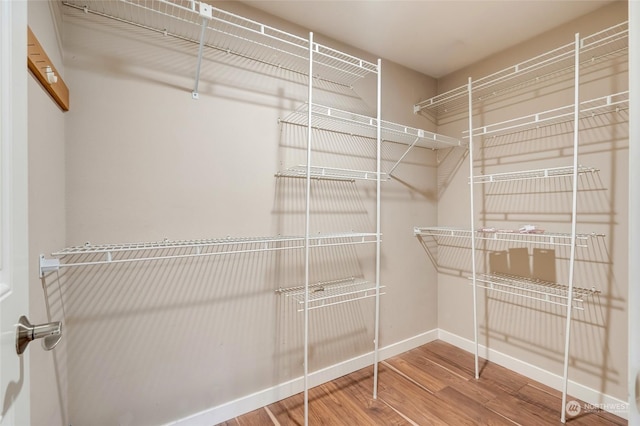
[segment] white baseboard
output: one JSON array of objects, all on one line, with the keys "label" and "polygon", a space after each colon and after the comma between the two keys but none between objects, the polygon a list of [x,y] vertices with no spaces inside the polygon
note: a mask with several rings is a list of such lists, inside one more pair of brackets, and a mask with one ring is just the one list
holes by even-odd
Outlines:
[{"label": "white baseboard", "polygon": [[[303,377],[294,379],[192,415],[168,424],[178,426],[196,426],[217,424],[288,397],[303,391]],[[562,390],[562,377],[531,364],[494,350],[479,345],[479,356],[504,367],[558,390]],[[435,340],[439,339],[469,352],[474,353],[474,342],[441,329],[435,329],[390,345],[380,349],[378,359],[383,360],[400,354]],[[600,408],[611,412],[624,419],[628,418],[628,403],[570,380],[568,384],[568,393],[574,397]],[[373,364],[373,351],[309,374],[309,383],[311,387],[330,381]]]},{"label": "white baseboard", "polygon": [[[217,424],[304,391],[304,378],[300,377],[275,386],[211,408],[168,424],[179,426],[196,426]],[[309,386],[316,386],[343,376],[373,364],[374,358],[373,351],[309,374]],[[379,349],[379,360],[383,360],[397,355],[438,339],[439,331],[435,329]]]},{"label": "white baseboard", "polygon": [[[528,363],[492,349],[487,349],[485,346],[479,345],[478,350],[478,355],[483,358],[509,369],[557,390],[562,390],[563,384],[563,377]],[[585,402],[594,406],[610,412],[622,418],[627,419],[629,410],[627,402],[605,394],[576,382],[568,380],[568,394]],[[468,352],[475,353],[474,342],[441,329],[438,329],[438,339],[451,344]]]}]

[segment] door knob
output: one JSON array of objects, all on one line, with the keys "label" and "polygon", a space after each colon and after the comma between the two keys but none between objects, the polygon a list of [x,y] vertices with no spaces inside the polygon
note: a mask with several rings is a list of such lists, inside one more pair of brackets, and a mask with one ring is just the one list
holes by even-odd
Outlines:
[{"label": "door knob", "polygon": [[53,349],[58,344],[62,337],[62,324],[60,321],[47,323],[38,325],[32,325],[29,321],[26,316],[21,316],[17,325],[16,338],[16,350],[18,355],[22,355],[31,341],[38,339],[43,339],[43,348],[48,351]]}]

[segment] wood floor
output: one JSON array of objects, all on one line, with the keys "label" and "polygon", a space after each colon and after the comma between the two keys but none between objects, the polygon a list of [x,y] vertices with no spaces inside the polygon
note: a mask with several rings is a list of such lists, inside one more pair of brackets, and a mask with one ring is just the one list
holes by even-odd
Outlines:
[{"label": "wood floor", "polygon": [[[560,424],[561,393],[557,391],[495,364],[481,361],[481,379],[474,379],[474,356],[442,341],[435,341],[382,362],[379,366],[378,399],[372,400],[373,370],[369,367],[309,390],[309,425],[535,425]],[[230,426],[261,425],[303,425],[303,394],[298,394],[291,397],[233,419],[221,424]],[[567,417],[567,425],[626,425],[627,421],[604,411],[583,410],[576,417]]]}]

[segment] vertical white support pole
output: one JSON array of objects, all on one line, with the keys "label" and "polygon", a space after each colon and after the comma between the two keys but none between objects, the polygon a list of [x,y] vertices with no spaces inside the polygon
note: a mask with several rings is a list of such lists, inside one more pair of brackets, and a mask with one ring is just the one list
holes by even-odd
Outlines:
[{"label": "vertical white support pole", "polygon": [[[629,212],[628,216],[629,224],[629,252],[628,257],[629,267],[627,312],[628,316],[628,381],[629,425],[640,425],[640,308],[640,266],[637,261],[640,257],[640,238],[633,237],[640,232],[640,190],[640,167],[640,122],[636,119],[629,119]],[[637,117],[640,110],[640,1],[632,0],[629,4],[629,78],[630,117]]]},{"label": "vertical white support pole", "polygon": [[378,376],[379,348],[379,327],[380,305],[380,270],[381,248],[381,60],[378,58],[377,69],[377,120],[376,169],[377,173],[376,186],[376,260],[375,271],[376,287],[375,310],[374,352],[374,373],[373,398],[377,400]]},{"label": "vertical white support pole", "polygon": [[304,309],[304,425],[308,426],[309,398],[309,387],[308,378],[309,370],[308,366],[309,356],[309,298],[310,264],[310,214],[311,200],[310,196],[311,186],[311,161],[312,139],[312,105],[313,83],[313,32],[309,33],[309,64],[308,105],[307,151],[306,188],[305,227],[305,286]]},{"label": "vertical white support pole", "polygon": [[476,246],[474,194],[475,188],[474,178],[473,135],[473,106],[472,79],[470,76],[468,82],[468,96],[469,110],[468,114],[469,136],[469,174],[470,196],[470,219],[471,241],[472,276],[473,296],[474,337],[475,378],[479,379],[478,329],[477,306],[476,257]]},{"label": "vertical white support pole", "polygon": [[571,230],[571,242],[568,285],[567,310],[565,337],[563,380],[563,388],[561,412],[561,422],[566,423],[566,411],[568,380],[569,356],[573,294],[575,257],[576,245],[577,207],[578,170],[579,119],[580,105],[579,89],[580,79],[580,38],[579,34],[575,34],[575,62],[574,66],[575,70],[574,85],[574,130],[573,169],[572,209]]}]

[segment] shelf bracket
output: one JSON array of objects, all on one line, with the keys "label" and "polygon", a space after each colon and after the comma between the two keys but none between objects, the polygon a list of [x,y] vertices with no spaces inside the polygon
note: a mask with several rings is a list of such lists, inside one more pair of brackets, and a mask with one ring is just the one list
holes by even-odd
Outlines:
[{"label": "shelf bracket", "polygon": [[413,148],[415,145],[420,139],[420,134],[403,154],[400,158],[393,166],[387,174],[391,177],[393,172],[397,167],[404,159]]},{"label": "shelf bracket", "polygon": [[46,259],[42,253],[39,257],[39,277],[42,279],[47,272],[58,271],[60,267],[60,263],[59,259]]},{"label": "shelf bracket", "polygon": [[192,92],[192,99],[196,100],[199,99],[198,86],[199,86],[200,72],[202,61],[203,51],[204,45],[204,41],[209,20],[212,18],[212,6],[201,2],[199,5],[199,13],[202,18],[202,23],[198,54],[194,87],[194,89]]}]

